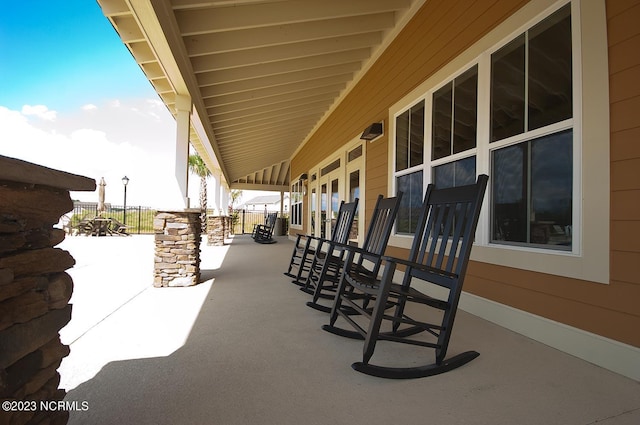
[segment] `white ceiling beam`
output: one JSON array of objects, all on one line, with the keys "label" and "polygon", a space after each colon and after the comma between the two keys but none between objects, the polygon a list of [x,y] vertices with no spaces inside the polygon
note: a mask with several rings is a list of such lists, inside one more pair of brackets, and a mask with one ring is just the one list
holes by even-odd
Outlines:
[{"label": "white ceiling beam", "polygon": [[271,110],[279,110],[293,106],[307,104],[322,101],[328,102],[329,104],[333,101],[334,97],[332,94],[321,94],[314,96],[302,97],[298,99],[292,99],[285,101],[276,103],[266,106],[256,106],[240,109],[230,109],[223,112],[220,112],[219,108],[212,108],[207,110],[211,117],[215,117],[216,120],[221,120],[244,116],[250,116]]},{"label": "white ceiling beam", "polygon": [[272,26],[188,36],[184,37],[184,42],[189,56],[197,56],[279,45],[285,45],[297,42],[339,37],[386,30],[394,25],[395,16],[393,12],[387,12],[368,15],[354,16],[335,19]]},{"label": "white ceiling beam", "polygon": [[228,102],[224,104],[218,104],[215,98],[207,99],[204,102],[207,107],[207,111],[214,112],[209,115],[215,115],[216,111],[225,112],[237,111],[254,107],[263,107],[276,106],[282,103],[315,96],[335,96],[335,93],[339,93],[344,87],[343,83],[333,85],[309,88],[289,93],[283,93],[258,99],[246,99],[233,102]]},{"label": "white ceiling beam", "polygon": [[97,0],[102,10],[103,14],[107,17],[112,17],[118,15],[130,15],[130,11],[125,1],[126,0]]},{"label": "white ceiling beam", "polygon": [[367,59],[370,53],[370,47],[343,52],[333,52],[309,57],[289,59],[280,61],[249,65],[244,67],[240,67],[200,73],[196,75],[199,85],[202,86],[218,84],[281,74],[297,70],[313,69],[320,67],[352,63],[360,64]]},{"label": "white ceiling beam", "polygon": [[303,7],[294,7],[301,2],[289,2],[285,1],[272,3],[240,4],[233,7],[214,7],[189,10],[183,9],[175,10],[176,18],[183,34],[188,35],[264,26],[280,25],[290,23],[310,21],[393,11],[410,6],[410,0],[325,0],[321,2],[306,2]]},{"label": "white ceiling beam", "polygon": [[250,128],[242,129],[237,129],[233,131],[221,132],[216,134],[219,145],[227,143],[233,144],[238,140],[251,140],[255,137],[261,136],[263,135],[273,137],[288,137],[289,134],[293,134],[302,133],[308,130],[309,126],[315,122],[315,118],[309,116],[309,118],[291,123],[285,128],[277,123],[273,123],[269,125],[259,126],[254,126]]},{"label": "white ceiling beam", "polygon": [[380,32],[372,32],[362,34],[293,43],[286,45],[263,47],[223,53],[219,53],[203,56],[198,56],[191,59],[193,66],[194,72],[206,72],[216,70],[246,66],[250,65],[296,58],[310,57],[316,55],[342,51],[347,51],[379,45],[383,39]]},{"label": "white ceiling beam", "polygon": [[279,86],[256,89],[252,91],[220,95],[216,96],[211,94],[213,90],[209,87],[201,89],[203,98],[215,98],[215,102],[221,105],[255,99],[267,98],[284,94],[286,93],[291,94],[311,88],[331,88],[327,90],[335,91],[332,88],[338,85],[342,90],[346,85],[345,80],[338,78],[341,76],[333,76],[325,78],[320,78],[304,82],[298,82]]},{"label": "white ceiling beam", "polygon": [[215,96],[241,92],[251,91],[267,87],[280,86],[300,82],[305,82],[321,78],[328,78],[334,76],[341,82],[350,80],[354,74],[360,67],[360,63],[350,63],[345,64],[292,72],[259,78],[250,79],[217,85],[207,86],[208,92]]},{"label": "white ceiling beam", "polygon": [[250,127],[255,124],[274,121],[281,117],[294,117],[314,113],[320,114],[331,104],[324,101],[303,105],[295,106],[274,111],[269,111],[249,116],[239,117],[222,120],[217,120],[215,116],[211,121],[215,129],[220,129],[231,128],[235,126],[245,126]]},{"label": "white ceiling beam", "polygon": [[288,185],[265,185],[249,183],[240,183],[235,181],[230,184],[230,188],[234,190],[248,190],[271,191],[282,191],[286,192],[290,190]]}]

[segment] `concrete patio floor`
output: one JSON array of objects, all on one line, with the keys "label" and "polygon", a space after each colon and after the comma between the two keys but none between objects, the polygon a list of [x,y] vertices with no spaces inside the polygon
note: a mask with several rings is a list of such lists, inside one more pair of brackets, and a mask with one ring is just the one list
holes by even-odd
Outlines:
[{"label": "concrete patio floor", "polygon": [[[361,358],[362,343],[326,333],[320,329],[329,316],[304,306],[309,297],[284,277],[293,245],[283,236],[273,245],[257,245],[247,236],[236,236],[230,244],[221,248],[202,245],[203,284],[188,288],[152,288],[153,239],[150,235],[114,238],[70,237],[59,246],[76,257],[76,267],[70,271],[75,283],[73,320],[61,333],[64,342],[71,345],[71,355],[61,364],[61,387],[68,389],[67,401],[86,402],[87,410],[71,411],[69,424],[377,424],[394,423],[417,424],[576,424],[633,425],[640,423],[640,383],[621,376],[534,341],[465,312],[460,311],[449,350],[450,354],[471,349],[481,352],[480,357],[464,367],[442,375],[416,380],[383,380],[354,372],[349,365]],[[382,348],[383,355],[394,355],[397,345]]]}]

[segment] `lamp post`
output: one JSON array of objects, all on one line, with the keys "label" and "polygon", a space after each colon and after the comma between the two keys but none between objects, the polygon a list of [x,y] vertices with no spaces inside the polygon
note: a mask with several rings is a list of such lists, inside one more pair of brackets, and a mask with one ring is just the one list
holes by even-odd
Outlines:
[{"label": "lamp post", "polygon": [[124,186],[124,202],[123,221],[123,225],[126,225],[126,214],[127,206],[126,208],[127,190],[127,186],[129,182],[129,178],[125,175],[122,179],[122,182]]}]

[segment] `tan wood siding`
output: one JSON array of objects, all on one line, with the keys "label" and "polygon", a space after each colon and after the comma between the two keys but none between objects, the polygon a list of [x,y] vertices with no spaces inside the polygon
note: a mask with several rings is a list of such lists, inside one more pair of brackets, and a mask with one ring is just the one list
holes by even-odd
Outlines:
[{"label": "tan wood siding", "polygon": [[[366,202],[365,221],[365,230],[369,224],[371,215],[375,206],[375,200],[380,193],[386,197],[388,193],[387,180],[388,154],[388,139],[387,134],[371,143],[366,143],[366,160],[365,175],[366,181],[365,192],[365,199],[370,200]],[[387,127],[385,122],[385,128]]]},{"label": "tan wood siding", "polygon": [[[640,0],[610,0],[605,3],[607,12],[610,86],[611,178],[610,223],[601,223],[611,229],[610,267],[610,283],[604,284],[477,262],[471,262],[465,290],[479,296],[640,348],[640,275],[637,268],[640,263],[640,116],[640,27]],[[350,94],[310,139],[293,160],[292,168],[302,172],[347,142],[373,121],[383,119],[392,105],[449,61],[523,5],[525,1],[488,1],[477,1],[470,5],[468,1],[427,2]],[[381,158],[382,143],[367,145],[366,196],[368,207],[388,181],[386,158]],[[408,250],[389,246],[387,254],[406,258]]]}]

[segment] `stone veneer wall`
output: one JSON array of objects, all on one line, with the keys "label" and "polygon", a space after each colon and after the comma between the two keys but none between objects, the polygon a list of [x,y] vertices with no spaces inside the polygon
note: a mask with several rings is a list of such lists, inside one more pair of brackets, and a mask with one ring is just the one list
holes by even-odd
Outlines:
[{"label": "stone veneer wall", "polygon": [[0,424],[67,424],[68,411],[40,411],[40,402],[53,402],[64,399],[66,392],[58,387],[61,378],[57,370],[63,358],[69,354],[69,348],[60,341],[59,330],[67,324],[72,316],[69,301],[73,288],[72,279],[65,271],[76,263],[68,252],[54,247],[64,240],[64,231],[53,227],[63,215],[74,208],[68,190],[94,191],[96,187],[94,180],[53,170],[0,155],[0,402],[26,403],[35,409],[0,409]]},{"label": "stone veneer wall", "polygon": [[233,222],[231,216],[207,216],[207,244],[211,246],[220,246],[225,244],[225,239],[230,237],[233,233]]},{"label": "stone veneer wall", "polygon": [[182,211],[159,211],[154,219],[155,246],[154,279],[154,287],[190,286],[199,283],[200,275],[200,247],[201,231],[200,210],[194,209],[189,209]]}]

